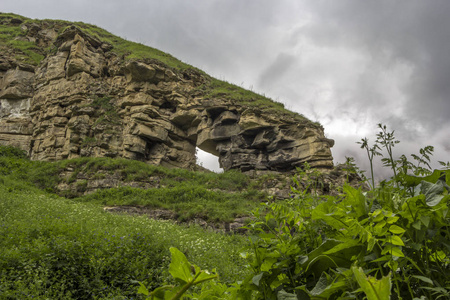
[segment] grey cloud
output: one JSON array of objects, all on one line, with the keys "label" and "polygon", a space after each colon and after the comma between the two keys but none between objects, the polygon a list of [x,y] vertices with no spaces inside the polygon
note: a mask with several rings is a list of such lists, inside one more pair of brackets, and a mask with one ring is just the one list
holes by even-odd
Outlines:
[{"label": "grey cloud", "polygon": [[289,69],[295,63],[297,59],[295,56],[284,53],[280,53],[273,62],[268,65],[265,69],[259,76],[259,78],[257,82],[258,86],[262,87],[266,87],[270,88],[273,85],[279,82]]},{"label": "grey cloud", "polygon": [[310,7],[318,16],[317,22],[312,24],[309,32],[304,33],[313,41],[318,44],[331,47],[341,46],[356,47],[370,54],[374,59],[376,64],[385,68],[389,68],[398,63],[406,62],[412,65],[414,69],[411,80],[403,87],[403,91],[408,97],[408,102],[405,107],[408,118],[413,118],[430,128],[434,128],[436,123],[446,122],[450,107],[448,78],[450,74],[450,62],[447,57],[450,52],[450,20],[448,16],[450,12],[450,3],[446,1],[437,1],[427,2],[416,1],[316,1]]}]

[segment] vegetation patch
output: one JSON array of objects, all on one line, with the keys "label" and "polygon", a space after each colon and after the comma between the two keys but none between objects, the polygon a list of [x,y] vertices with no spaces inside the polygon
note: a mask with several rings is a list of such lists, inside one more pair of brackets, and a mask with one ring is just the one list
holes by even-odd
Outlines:
[{"label": "vegetation patch", "polygon": [[[234,218],[248,215],[251,210],[257,207],[266,195],[260,191],[260,186],[251,182],[247,176],[237,171],[230,171],[219,174],[211,172],[207,173],[196,172],[180,169],[169,169],[137,161],[122,159],[84,157],[70,160],[50,162],[29,161],[23,152],[15,148],[0,146],[0,173],[13,180],[17,180],[45,191],[72,198],[76,201],[94,203],[102,206],[137,205],[152,208],[168,209],[175,212],[179,221],[188,221],[199,218],[209,222],[231,222]],[[143,189],[124,186],[110,189],[100,189],[88,195],[83,195],[88,188],[90,182],[94,180],[106,180],[116,178],[125,184],[132,182],[147,182],[158,181],[156,188]],[[71,189],[63,191],[57,187],[62,183],[71,184]],[[67,177],[61,177],[62,173],[69,173]],[[86,143],[91,141],[87,138]]]},{"label": "vegetation patch", "polygon": [[96,205],[76,202],[45,193],[16,181],[3,178],[0,187],[0,248],[0,294],[6,299],[129,299],[136,296],[137,280],[155,288],[169,279],[165,270],[169,262],[169,247],[176,247],[185,253],[193,261],[204,268],[216,267],[220,270],[222,279],[229,282],[235,281],[247,272],[238,251],[246,246],[245,238],[240,236],[228,236],[204,231],[197,227],[181,227],[168,222],[157,221],[142,217],[133,217],[106,213]]},{"label": "vegetation patch", "polygon": [[275,101],[265,96],[230,83],[210,77],[209,76],[209,81],[196,89],[196,92],[201,92],[206,99],[226,99],[231,101],[235,105],[239,105],[246,106],[267,112],[269,115],[273,114],[281,117],[286,116],[292,118],[298,122],[319,125],[312,122],[300,114],[290,111],[285,108],[283,103]]},{"label": "vegetation patch", "polygon": [[15,59],[20,62],[37,66],[44,57],[45,53],[48,49],[42,49],[33,42],[28,40],[26,36],[27,32],[21,28],[22,25],[30,22],[31,20],[18,15],[7,13],[0,13],[0,49],[8,52],[8,48],[13,50]]},{"label": "vegetation patch", "polygon": [[187,221],[199,218],[206,221],[215,223],[224,222],[230,222],[237,217],[247,216],[251,210],[257,207],[260,203],[260,199],[257,192],[253,191],[238,193],[225,193],[222,191],[213,191],[201,186],[186,182],[173,187],[145,189],[126,187],[115,188],[100,190],[88,195],[73,199],[76,201],[94,203],[110,206],[131,205],[136,205],[157,208],[167,209],[175,212],[178,221]]}]

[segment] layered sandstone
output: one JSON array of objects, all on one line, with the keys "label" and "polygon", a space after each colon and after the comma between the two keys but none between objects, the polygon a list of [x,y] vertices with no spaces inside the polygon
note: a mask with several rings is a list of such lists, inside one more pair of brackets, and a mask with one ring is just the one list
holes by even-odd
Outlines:
[{"label": "layered sandstone", "polygon": [[[321,125],[288,114],[278,115],[271,110],[246,104],[225,95],[210,96],[203,92],[212,79],[208,76],[194,69],[181,70],[169,67],[155,60],[143,59],[128,60],[114,51],[114,46],[75,26],[69,26],[64,29],[55,25],[27,23],[20,25],[23,31],[21,38],[48,49],[43,60],[36,66],[21,63],[13,57],[13,50],[0,52],[0,144],[10,144],[26,150],[32,159],[41,160],[69,159],[83,156],[122,157],[170,167],[193,168],[196,162],[196,147],[218,156],[220,164],[225,170],[236,169],[243,171],[289,171],[307,162],[314,167],[333,167],[331,149],[333,141],[325,137]],[[3,18],[2,23],[12,23],[11,19]]]}]

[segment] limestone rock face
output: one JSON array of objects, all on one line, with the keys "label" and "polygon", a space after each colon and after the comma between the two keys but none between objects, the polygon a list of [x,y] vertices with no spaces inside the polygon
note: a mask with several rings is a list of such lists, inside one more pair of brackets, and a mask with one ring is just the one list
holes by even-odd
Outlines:
[{"label": "limestone rock face", "polygon": [[32,128],[33,128],[29,111],[33,93],[32,85],[34,80],[34,73],[27,71],[18,68],[6,70],[0,81],[0,144],[5,145],[11,145],[28,151],[30,148]]},{"label": "limestone rock face", "polygon": [[184,168],[194,168],[196,147],[218,156],[220,164],[225,170],[236,169],[243,171],[290,171],[307,161],[314,167],[331,168],[333,163],[330,149],[334,141],[325,138],[322,126],[308,121],[302,122],[292,117],[278,115],[258,107],[241,104],[238,99],[225,98],[220,96],[207,96],[198,91],[211,78],[193,69],[182,71],[174,69],[154,60],[127,60],[111,51],[113,47],[73,26],[68,27],[58,35],[55,30],[41,25],[30,25],[22,39],[35,42],[44,47],[53,47],[37,67],[22,65],[4,52],[0,57],[0,144],[11,144],[26,150],[33,160],[54,160],[74,158],[83,156],[120,157],[144,161],[151,164]]}]

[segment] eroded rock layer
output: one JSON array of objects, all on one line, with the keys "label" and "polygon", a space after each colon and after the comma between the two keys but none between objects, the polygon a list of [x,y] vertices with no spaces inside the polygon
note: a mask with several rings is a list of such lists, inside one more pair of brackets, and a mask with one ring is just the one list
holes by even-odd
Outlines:
[{"label": "eroded rock layer", "polygon": [[[223,169],[257,170],[289,171],[308,161],[313,167],[333,167],[331,149],[333,141],[325,137],[321,126],[307,120],[303,121],[285,114],[281,116],[263,108],[244,104],[235,99],[218,94],[209,97],[201,89],[211,81],[210,77],[194,69],[176,70],[154,60],[130,60],[115,54],[113,45],[106,43],[74,26],[70,26],[65,29],[39,24],[27,23],[22,25],[23,34],[22,38],[46,50],[44,59],[36,66],[22,63],[15,58],[13,50],[4,49],[0,53],[0,143],[17,146],[27,151],[33,160],[54,160],[75,158],[83,156],[120,157],[139,160],[158,165],[186,168],[194,168],[196,161],[196,147],[218,156]],[[6,18],[2,22],[12,22]]]}]

